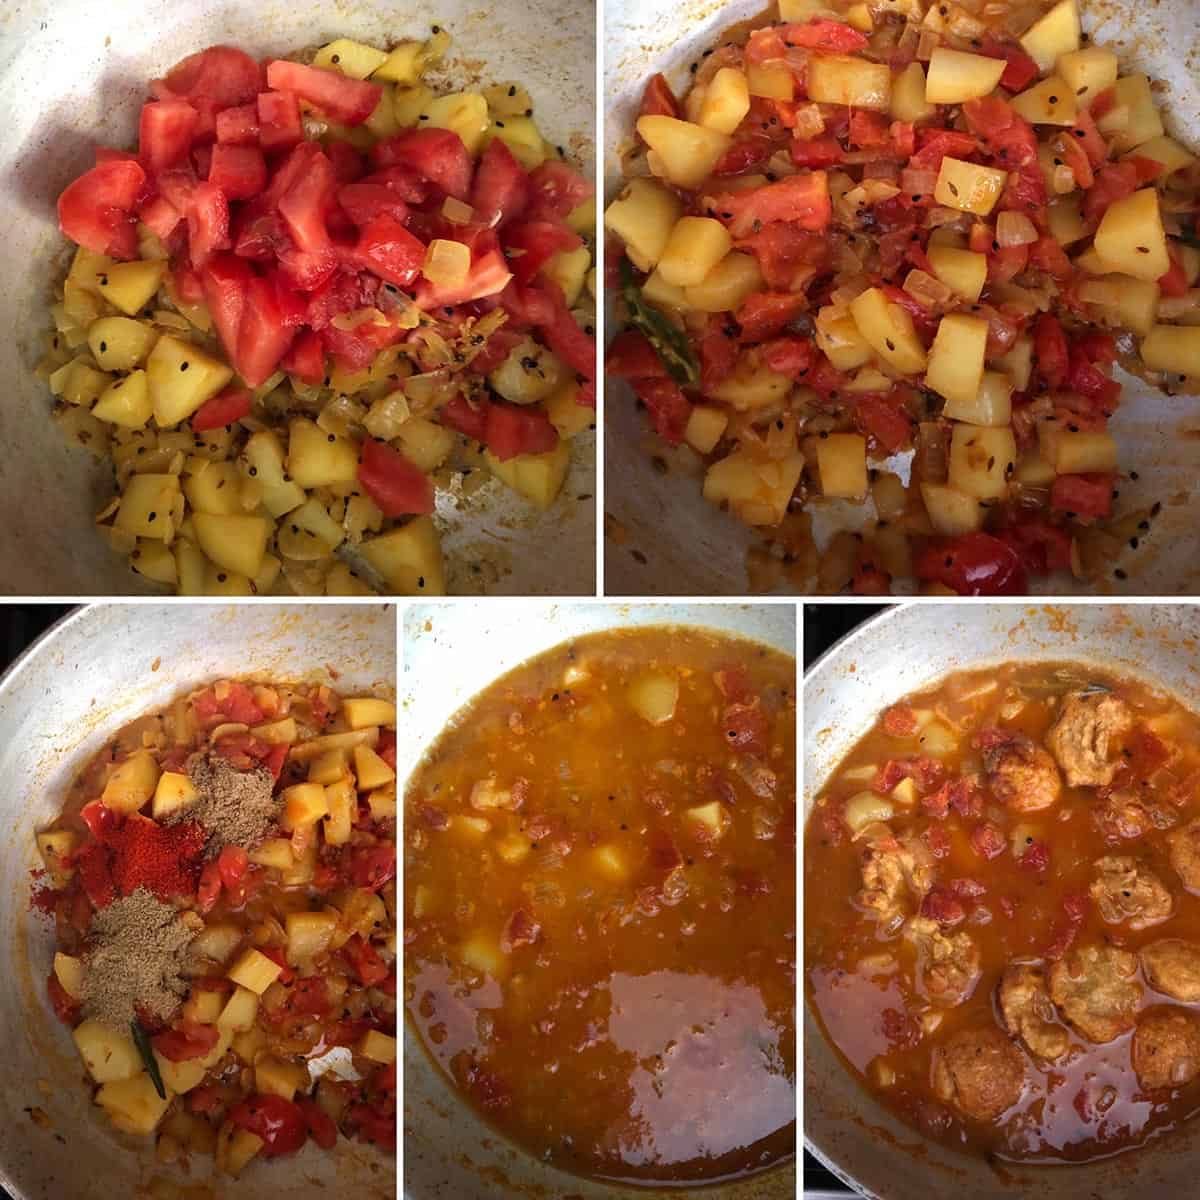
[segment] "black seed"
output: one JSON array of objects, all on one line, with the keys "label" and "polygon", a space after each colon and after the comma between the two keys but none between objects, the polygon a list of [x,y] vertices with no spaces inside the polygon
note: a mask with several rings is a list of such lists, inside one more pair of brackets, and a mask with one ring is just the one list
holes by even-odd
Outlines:
[{"label": "black seed", "polygon": [[252,477],[257,476],[257,468],[252,465],[249,469],[248,474]]},{"label": "black seed", "polygon": [[329,443],[335,443],[337,439],[335,435],[330,434],[326,437]]},{"label": "black seed", "polygon": [[190,364],[186,360],[180,364],[180,371],[183,372],[188,369]]},{"label": "black seed", "polygon": [[223,583],[227,580],[227,575],[223,572],[217,575],[218,582]]},{"label": "black seed", "polygon": [[1132,481],[1136,481],[1140,478],[1136,471],[1130,471],[1129,477]]},{"label": "black seed", "polygon": [[331,61],[334,65],[340,63],[340,55],[334,54],[331,58]]},{"label": "black seed", "polygon": [[1114,572],[1115,577],[1120,580],[1124,580],[1127,578],[1127,574],[1122,568],[1117,568]]},{"label": "black seed", "polygon": [[148,523],[151,523],[155,521],[157,517],[156,511],[151,511],[148,515]]},{"label": "black seed", "polygon": [[101,340],[99,347],[101,353],[105,353],[107,348],[105,342]]},{"label": "black seed", "polygon": [[509,87],[507,94],[511,97],[514,97],[516,94],[516,89],[515,85]]},{"label": "black seed", "polygon": [[418,587],[422,589],[426,586],[425,582],[425,578],[423,575],[418,577]]},{"label": "black seed", "polygon": [[503,123],[503,122],[497,120],[495,123],[498,128],[503,128],[505,127]]}]

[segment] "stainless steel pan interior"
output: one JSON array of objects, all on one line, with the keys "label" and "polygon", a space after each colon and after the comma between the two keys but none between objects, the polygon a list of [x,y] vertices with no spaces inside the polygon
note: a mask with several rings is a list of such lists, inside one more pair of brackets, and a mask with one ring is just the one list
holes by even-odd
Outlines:
[{"label": "stainless steel pan interior", "polygon": [[[587,0],[525,0],[520,5],[452,0],[401,9],[382,0],[274,0],[250,4],[229,0],[145,0],[11,0],[0,7],[0,197],[6,216],[2,256],[7,283],[0,297],[0,324],[8,334],[0,346],[0,377],[6,388],[0,408],[0,439],[9,449],[0,461],[0,508],[9,516],[0,532],[0,556],[7,565],[0,593],[65,596],[127,594],[150,590],[94,535],[93,514],[111,493],[111,476],[84,451],[68,448],[49,415],[50,393],[30,372],[42,353],[51,281],[67,244],[56,229],[55,201],[62,188],[91,162],[95,145],[131,146],[147,82],[198,49],[225,41],[259,56],[284,54],[343,35],[379,43],[428,35],[429,25],[440,22],[455,38],[448,81],[519,80],[529,88],[545,136],[580,156],[591,171],[594,122],[594,12]],[[496,482],[468,504],[445,495],[438,502],[452,590],[463,592],[590,594],[594,591],[594,456],[591,436],[579,439],[571,475],[557,504],[542,517]]]},{"label": "stainless steel pan interior", "polygon": [[[29,912],[30,872],[38,859],[32,835],[55,815],[74,774],[121,725],[192,687],[223,676],[322,681],[341,690],[395,695],[395,610],[380,606],[179,605],[97,606],[74,611],[29,649],[0,682],[0,771],[6,781],[0,825],[0,938],[8,966],[0,975],[0,1024],[5,1046],[5,1084],[0,1090],[0,1183],[17,1200],[112,1200],[113,1196],[153,1195],[142,1190],[157,1179],[183,1181],[187,1177],[156,1164],[151,1140],[121,1138],[94,1106],[70,1037],[51,1012],[44,988],[53,957],[53,923]],[[237,1183],[217,1181],[207,1199],[236,1194],[239,1200],[298,1200],[344,1192],[372,1200],[394,1197],[394,1161],[369,1148],[342,1140],[335,1154],[308,1147],[299,1156],[247,1171]],[[195,1160],[192,1183],[205,1182],[203,1163]]]},{"label": "stainless steel pan interior", "polygon": [[[805,812],[833,769],[883,708],[908,693],[958,669],[1014,660],[1088,660],[1155,681],[1193,708],[1200,704],[1200,677],[1194,668],[1200,640],[1200,610],[1193,606],[1125,605],[1078,605],[1035,607],[1023,604],[931,604],[895,606],[862,625],[823,656],[806,674],[803,697]],[[924,1200],[931,1196],[967,1195],[983,1200],[1035,1194],[1045,1200],[1071,1200],[1101,1196],[1113,1200],[1190,1195],[1194,1191],[1200,1157],[1194,1126],[1133,1153],[1082,1167],[1040,1168],[988,1165],[922,1139],[883,1108],[844,1069],[806,1008],[804,1027],[804,1129],[809,1148],[846,1181],[877,1200]]]},{"label": "stainless steel pan interior", "polygon": [[[406,778],[450,718],[481,689],[522,662],[574,636],[615,627],[670,624],[706,626],[765,643],[791,655],[795,654],[795,611],[792,606],[640,605],[613,607],[592,604],[519,606],[500,600],[483,611],[476,606],[412,606],[406,610],[400,697],[401,714],[397,764],[399,778]],[[679,1189],[663,1190],[608,1185],[566,1175],[521,1152],[490,1129],[457,1099],[414,1035],[406,1027],[404,1063],[404,1185],[406,1200],[499,1200],[504,1197],[572,1197],[581,1200],[651,1200],[680,1195]],[[795,1194],[795,1165],[788,1164],[741,1182],[707,1189],[702,1193],[714,1200],[783,1200]]]},{"label": "stainless steel pan interior", "polygon": [[[700,493],[701,463],[687,446],[673,451],[652,433],[625,383],[612,381],[605,421],[606,517],[615,522],[605,561],[607,595],[725,595],[746,593],[745,556],[755,539],[743,525],[704,502]],[[1138,509],[1160,499],[1165,507],[1152,536],[1120,562],[1129,578],[1106,580],[1105,590],[1133,594],[1190,594],[1200,590],[1200,557],[1191,499],[1196,460],[1195,438],[1180,435],[1200,426],[1200,398],[1164,397],[1123,376],[1127,391],[1114,427],[1124,469],[1137,469],[1138,482],[1121,481],[1122,503]],[[687,86],[688,66],[731,25],[757,16],[767,8],[766,0],[608,0],[605,10],[604,45],[605,71],[603,177],[609,200],[621,188],[617,150],[629,138],[647,77],[662,70],[680,94]],[[1082,0],[1085,28],[1099,40],[1114,43],[1124,62],[1165,82],[1164,101],[1172,131],[1195,149],[1200,105],[1200,53],[1194,0],[1165,0],[1149,5],[1135,0]],[[814,510],[817,539],[822,544],[833,528],[861,526],[870,507],[840,503]],[[1073,581],[1058,576],[1037,586],[1043,594],[1063,594]],[[669,465],[666,473],[656,469],[651,456]]]}]

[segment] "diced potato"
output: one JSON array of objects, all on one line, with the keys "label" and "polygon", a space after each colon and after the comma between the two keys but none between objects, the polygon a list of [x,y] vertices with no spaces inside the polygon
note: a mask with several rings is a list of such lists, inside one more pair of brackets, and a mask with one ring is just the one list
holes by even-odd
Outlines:
[{"label": "diced potato", "polygon": [[394,1062],[396,1058],[396,1039],[380,1032],[375,1030],[370,1030],[363,1038],[359,1046],[359,1053],[364,1057],[376,1062],[387,1065]]},{"label": "diced potato", "polygon": [[721,439],[728,424],[728,414],[721,408],[714,406],[697,404],[692,407],[684,433],[684,441],[703,456],[711,453]]},{"label": "diced potato", "polygon": [[241,475],[235,463],[227,461],[213,462],[203,459],[190,459],[187,465],[188,473],[183,483],[183,491],[193,511],[227,516],[240,515],[244,512],[241,497]]},{"label": "diced potato", "polygon": [[148,473],[133,475],[126,484],[114,522],[116,528],[139,537],[169,540],[174,532],[171,515],[177,500],[181,496],[178,476],[167,474]]},{"label": "diced potato", "polygon": [[1114,203],[1105,211],[1095,235],[1094,246],[1097,254],[1115,270],[1141,280],[1152,281],[1159,279],[1170,267],[1157,189],[1147,186]]},{"label": "diced potato", "polygon": [[908,508],[908,493],[901,479],[896,475],[887,471],[878,471],[871,485],[872,497],[877,514],[881,521],[893,521],[904,515]]},{"label": "diced potato", "polygon": [[709,396],[743,412],[766,407],[782,399],[791,390],[792,384],[788,377],[771,369],[762,362],[757,354],[750,352],[740,356],[732,372],[716,386],[709,389]]},{"label": "diced potato", "polygon": [[456,287],[465,281],[469,272],[471,263],[471,251],[465,244],[454,240],[435,238],[427,245],[425,258],[421,272],[424,278],[435,284]]},{"label": "diced potato", "polygon": [[263,430],[251,435],[243,449],[240,461],[243,472],[257,482],[261,490],[262,503],[271,516],[278,518],[303,503],[306,497],[305,489],[293,480],[285,480],[285,452],[280,438],[273,431]]},{"label": "diced potato", "polygon": [[81,997],[84,971],[84,966],[81,959],[58,952],[55,953],[53,967],[54,974],[66,994],[76,1000]]},{"label": "diced potato", "polygon": [[1011,394],[1014,389],[1012,378],[1004,371],[983,371],[980,385],[974,397],[969,399],[947,399],[942,416],[980,426],[1001,427],[1011,424]]},{"label": "diced potato", "polygon": [[652,271],[683,211],[683,203],[676,194],[652,179],[632,179],[621,194],[606,208],[604,218],[605,228],[623,241],[631,263],[640,271]]},{"label": "diced potato", "polygon": [[96,281],[99,296],[130,316],[137,314],[157,292],[162,281],[167,265],[164,260],[152,261],[136,261],[113,263],[97,274]]},{"label": "diced potato", "polygon": [[242,987],[259,996],[279,977],[283,970],[281,966],[251,946],[246,949],[227,973],[229,978]]},{"label": "diced potato", "polygon": [[728,135],[700,125],[663,115],[654,114],[640,117],[637,122],[637,131],[650,148],[657,161],[651,164],[662,168],[656,172],[677,186],[687,188],[696,187],[709,176],[730,143]]},{"label": "diced potato", "polygon": [[1019,40],[1022,47],[1037,64],[1041,72],[1047,73],[1053,69],[1060,57],[1078,50],[1081,38],[1081,26],[1076,0],[1061,0],[1032,25]]},{"label": "diced potato", "polygon": [[258,1092],[279,1096],[291,1102],[298,1091],[306,1092],[310,1084],[309,1072],[303,1065],[292,1062],[285,1062],[271,1054],[258,1059],[255,1065],[255,1087]]},{"label": "diced potato", "polygon": [[1135,156],[1152,160],[1162,164],[1163,170],[1156,182],[1160,182],[1176,172],[1190,166],[1196,161],[1196,157],[1171,137],[1164,135],[1149,139],[1128,153],[1125,157]]},{"label": "diced potato", "polygon": [[129,758],[118,764],[108,779],[101,797],[102,803],[107,807],[121,813],[129,813],[137,811],[154,795],[160,772],[157,762],[149,750],[141,749],[133,752]]},{"label": "diced potato", "polygon": [[732,134],[742,122],[750,108],[750,96],[747,77],[741,70],[729,66],[718,70],[708,84],[700,107],[699,124],[722,134]]},{"label": "diced potato", "polygon": [[720,840],[728,831],[732,823],[732,816],[726,806],[718,801],[712,801],[706,804],[686,809],[683,814],[692,834],[698,841],[713,842]]},{"label": "diced potato", "polygon": [[924,370],[926,363],[926,353],[917,336],[910,315],[900,306],[889,302],[880,288],[870,288],[858,296],[850,305],[852,315],[860,333],[878,356],[902,374],[917,374]]},{"label": "diced potato", "polygon": [[359,790],[367,790],[382,786],[394,780],[396,776],[394,770],[370,747],[364,745],[353,748],[355,782]]},{"label": "diced potato", "polygon": [[690,309],[708,313],[735,311],[748,296],[762,289],[764,284],[758,262],[754,255],[732,250],[713,267],[700,283],[686,287],[682,292],[684,305]]},{"label": "diced potato", "polygon": [[152,1133],[165,1114],[172,1098],[170,1092],[165,1099],[159,1097],[148,1074],[144,1071],[132,1077],[105,1083],[96,1094],[95,1101],[103,1109],[114,1126],[123,1132],[145,1137]]},{"label": "diced potato", "polygon": [[367,803],[372,819],[376,821],[392,820],[396,818],[397,812],[397,801],[396,786],[394,782],[375,788],[367,794]]},{"label": "diced potato", "polygon": [[289,964],[295,966],[310,961],[325,952],[331,942],[338,923],[336,916],[328,912],[291,912],[285,918],[285,928],[287,935],[287,957]]},{"label": "diced potato", "polygon": [[1192,378],[1200,378],[1200,326],[1186,327],[1156,324],[1141,343],[1140,351],[1142,360],[1150,369],[1164,371]]},{"label": "diced potato", "polygon": [[643,299],[659,308],[672,309],[682,312],[690,308],[683,288],[668,283],[656,268],[646,280],[642,288]]},{"label": "diced potato", "polygon": [[50,830],[37,833],[35,840],[44,866],[52,882],[57,889],[66,885],[75,874],[75,866],[68,861],[79,844],[78,834],[68,830]]},{"label": "diced potato", "polygon": [[529,840],[525,837],[517,833],[511,833],[500,838],[496,845],[496,853],[504,862],[510,865],[516,865],[528,857],[532,850]]},{"label": "diced potato", "polygon": [[282,828],[289,832],[312,825],[318,820],[328,815],[329,810],[326,795],[325,786],[314,782],[303,782],[287,788],[280,794],[283,805],[283,813],[281,819]]},{"label": "diced potato", "polygon": [[911,777],[905,777],[892,790],[890,794],[893,801],[902,806],[911,808],[915,805],[919,797],[915,782]]},{"label": "diced potato", "polygon": [[485,452],[484,458],[489,471],[508,486],[529,500],[539,509],[546,510],[553,504],[560,491],[568,470],[570,461],[570,449],[568,441],[559,441],[554,449],[538,454],[517,455],[505,461],[498,460],[491,452]]},{"label": "diced potato", "polygon": [[259,993],[240,985],[226,1002],[216,1021],[219,1028],[235,1032],[249,1030],[255,1024],[259,1003]]},{"label": "diced potato", "polygon": [[1011,102],[1014,112],[1032,124],[1067,126],[1074,125],[1078,109],[1076,99],[1069,86],[1060,76],[1055,75],[1036,84],[1014,97]]},{"label": "diced potato", "polygon": [[162,335],[146,361],[146,373],[153,402],[155,420],[160,428],[170,428],[190,418],[201,405],[221,391],[232,377],[232,369],[193,344],[171,335]]},{"label": "diced potato", "polygon": [[629,877],[631,868],[627,857],[618,846],[606,844],[598,847],[591,851],[589,857],[590,864],[595,872],[611,882],[622,882]]},{"label": "diced potato", "polygon": [[705,476],[703,491],[705,499],[714,504],[726,504],[739,519],[750,525],[778,525],[786,514],[787,508],[803,468],[804,458],[798,451],[780,460],[758,460],[742,448],[710,466]]},{"label": "diced potato", "polygon": [[501,950],[496,936],[478,930],[470,936],[460,945],[459,956],[466,965],[481,973],[497,978],[502,978],[507,975],[509,968],[508,958]]},{"label": "diced potato", "polygon": [[123,317],[106,317],[96,321],[89,327],[87,337],[89,347],[97,365],[104,371],[127,372],[140,365],[150,353],[159,336],[158,331],[151,325]]},{"label": "diced potato", "polygon": [[92,416],[127,429],[140,429],[145,427],[153,413],[153,408],[146,371],[136,370],[127,376],[110,384],[101,395],[92,410]]},{"label": "diced potato", "polygon": [[248,1029],[234,1033],[230,1046],[239,1059],[246,1065],[252,1066],[267,1047],[268,1036],[265,1030],[256,1025]]},{"label": "diced potato", "polygon": [[1143,74],[1132,74],[1118,79],[1114,87],[1114,109],[1124,109],[1127,113],[1127,119],[1123,127],[1114,133],[1111,139],[1112,147],[1118,151],[1130,150],[1163,135],[1165,131],[1160,112],[1155,102],[1148,77]]},{"label": "diced potato", "polygon": [[1080,202],[1077,197],[1067,196],[1054,201],[1047,207],[1047,218],[1051,235],[1062,247],[1069,247],[1088,235],[1089,228],[1082,215]]},{"label": "diced potato", "polygon": [[960,404],[970,404],[976,400],[982,379],[989,324],[986,319],[959,313],[945,315],[940,322],[929,353],[925,379],[926,385],[946,398]]},{"label": "diced potato", "polygon": [[207,988],[201,988],[192,991],[188,996],[183,1006],[182,1015],[185,1020],[199,1024],[212,1025],[216,1023],[226,1003],[223,993]]},{"label": "diced potato", "polygon": [[444,595],[445,581],[440,539],[431,518],[423,516],[377,537],[364,540],[359,549],[364,559],[377,571],[395,595]]},{"label": "diced potato", "polygon": [[766,63],[762,64],[749,64],[745,67],[749,96],[789,102],[793,101],[795,90],[795,79],[789,68],[783,63]]},{"label": "diced potato", "polygon": [[74,1028],[72,1036],[86,1068],[94,1081],[103,1084],[131,1079],[142,1071],[142,1060],[135,1044],[129,1034],[113,1029],[97,1020],[87,1019]]},{"label": "diced potato", "polygon": [[592,265],[591,254],[587,246],[583,245],[573,250],[565,250],[557,252],[542,266],[542,275],[557,284],[563,293],[565,302],[569,308],[575,306],[583,292],[587,274]]},{"label": "diced potato", "polygon": [[1054,467],[1042,458],[1040,452],[1035,450],[1022,455],[1017,464],[1013,476],[1015,482],[1034,487],[1048,487],[1053,483],[1056,473]]},{"label": "diced potato", "polygon": [[870,824],[891,820],[894,815],[894,806],[890,799],[872,791],[863,791],[856,794],[846,801],[843,812],[843,820],[855,836]]},{"label": "diced potato", "polygon": [[839,497],[854,500],[865,500],[867,489],[866,439],[859,434],[845,433],[831,433],[817,443],[817,460],[822,494],[827,497]]},{"label": "diced potato", "polygon": [[311,760],[308,773],[308,781],[324,786],[334,782],[345,775],[348,768],[347,754],[345,750],[338,750],[334,749],[323,753]]},{"label": "diced potato", "polygon": [[287,472],[296,483],[304,488],[316,488],[342,483],[352,483],[357,480],[358,452],[353,440],[328,433],[309,418],[293,418],[289,425]]},{"label": "diced potato", "polygon": [[969,100],[989,95],[997,86],[1006,66],[1004,60],[967,53],[942,46],[933,48],[926,75],[925,99],[928,104],[959,104]]},{"label": "diced potato", "polygon": [[868,363],[873,356],[872,346],[859,331],[857,323],[852,315],[827,307],[818,311],[815,324],[815,338],[817,346],[835,368],[841,371],[849,371]]},{"label": "diced potato", "polygon": [[357,811],[357,797],[352,780],[348,777],[327,786],[325,790],[329,812],[323,821],[323,836],[326,844],[333,846],[346,844],[350,840],[353,820]]},{"label": "diced potato", "polygon": [[928,255],[935,276],[962,298],[972,303],[978,302],[987,274],[987,258],[984,254],[942,245],[930,245]]},{"label": "diced potato", "polygon": [[450,820],[449,831],[462,840],[474,843],[478,842],[491,831],[491,823],[485,818],[471,815],[453,814]]},{"label": "diced potato", "polygon": [[1071,474],[1115,471],[1117,466],[1117,445],[1111,435],[1103,432],[1083,431],[1074,432],[1068,429],[1059,430],[1053,441],[1053,466],[1059,474]]},{"label": "diced potato", "polygon": [[808,64],[807,90],[809,99],[814,102],[841,105],[886,112],[890,105],[892,82],[891,70],[884,64],[873,63],[857,57],[837,55],[813,55]]},{"label": "diced potato", "polygon": [[547,146],[535,122],[530,118],[523,116],[509,116],[490,125],[484,140],[484,149],[494,138],[503,141],[523,168],[528,171],[533,171],[544,162],[547,156]]},{"label": "diced potato", "polygon": [[274,526],[268,518],[246,515],[225,515],[197,512],[192,517],[197,541],[205,554],[217,568],[252,578],[258,574],[264,559],[267,540]]},{"label": "diced potato", "polygon": [[105,391],[112,381],[112,376],[97,370],[81,358],[63,365],[50,376],[49,383],[52,392],[68,404],[90,407]]},{"label": "diced potato", "polygon": [[223,964],[231,957],[241,942],[242,933],[239,927],[232,922],[222,921],[209,924],[196,935],[189,948],[191,955],[196,958],[210,959]]},{"label": "diced potato", "polygon": [[[155,1057],[164,1086],[169,1095],[183,1095],[197,1087],[204,1079],[207,1069],[201,1061],[195,1059],[178,1062],[174,1062],[155,1052]],[[217,993],[207,993],[212,996]]]},{"label": "diced potato", "polygon": [[233,1126],[229,1121],[221,1126],[218,1138],[216,1162],[219,1170],[236,1178],[263,1148],[266,1144],[260,1137],[243,1128]]},{"label": "diced potato", "polygon": [[1067,85],[1077,104],[1088,108],[1098,94],[1115,84],[1118,74],[1118,56],[1106,47],[1089,46],[1060,55],[1056,65],[1057,72]]},{"label": "diced potato", "polygon": [[290,839],[282,838],[271,838],[263,841],[254,849],[249,852],[249,861],[255,864],[283,871],[292,868],[295,862]]},{"label": "diced potato", "polygon": [[650,724],[658,726],[673,720],[679,696],[679,681],[678,676],[664,672],[655,671],[640,675],[630,684],[627,694],[630,703],[635,712]]},{"label": "diced potato", "polygon": [[531,404],[543,399],[561,385],[565,374],[565,366],[552,352],[529,337],[525,337],[515,345],[506,358],[488,377],[493,389],[506,399],[517,404]]},{"label": "diced potato", "polygon": [[568,379],[545,400],[546,413],[561,438],[568,439],[595,427],[596,411],[593,406],[578,403],[580,387],[577,380]]},{"label": "diced potato", "polygon": [[890,103],[890,114],[896,121],[915,123],[933,115],[936,107],[926,99],[926,78],[924,69],[920,62],[913,61],[893,78]]},{"label": "diced potato", "polygon": [[422,127],[447,129],[457,133],[472,156],[478,155],[483,148],[484,138],[491,123],[486,100],[480,93],[461,92],[435,97],[425,108],[426,121],[421,122]]},{"label": "diced potato", "polygon": [[412,86],[396,85],[393,96],[393,111],[396,122],[402,129],[414,128],[420,121],[420,116],[425,113],[434,96],[432,89],[422,83]]},{"label": "diced potato", "polygon": [[419,82],[425,67],[425,43],[418,41],[405,41],[392,50],[372,73],[374,79],[410,86]]},{"label": "diced potato", "polygon": [[727,228],[718,220],[706,217],[684,216],[676,223],[658,262],[657,271],[667,283],[682,287],[694,286],[701,283],[713,268],[726,256],[732,245],[732,238]]},{"label": "diced potato", "polygon": [[975,496],[966,494],[951,486],[921,482],[920,488],[924,505],[934,530],[940,534],[952,536],[977,530],[982,527],[986,510]]},{"label": "diced potato", "polygon": [[333,69],[352,79],[365,80],[385,65],[391,56],[372,46],[345,38],[339,38],[320,48],[313,59],[313,66],[329,69]]},{"label": "diced potato", "polygon": [[1148,334],[1155,324],[1160,291],[1157,281],[1135,279],[1127,275],[1116,274],[1103,276],[1098,282],[1107,285],[1108,298],[1102,303],[1088,298],[1087,302],[1096,307],[1103,322],[1108,326],[1125,329],[1140,336]]},{"label": "diced potato", "polygon": [[182,809],[189,807],[198,800],[199,795],[187,774],[175,772],[164,772],[159,776],[154,790],[151,814],[154,820],[158,821]]},{"label": "diced potato", "polygon": [[995,428],[979,427],[966,424],[955,424],[952,435],[948,481],[950,486],[979,500],[990,500],[1002,498],[1007,494],[1009,477],[1016,461],[1015,441],[1011,428]]},{"label": "diced potato", "polygon": [[1008,173],[946,156],[943,160],[935,187],[935,199],[944,206],[986,217],[991,212],[1003,191]]}]

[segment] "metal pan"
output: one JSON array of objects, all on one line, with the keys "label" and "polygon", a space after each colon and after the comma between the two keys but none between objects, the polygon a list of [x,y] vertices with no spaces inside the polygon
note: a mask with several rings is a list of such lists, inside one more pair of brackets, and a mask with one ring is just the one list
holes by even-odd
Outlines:
[{"label": "metal pan", "polygon": [[[188,1178],[155,1162],[152,1140],[119,1136],[94,1105],[70,1037],[49,1008],[45,985],[53,960],[54,923],[29,912],[30,870],[38,863],[33,834],[55,817],[73,776],[119,727],[190,688],[220,677],[321,681],[346,692],[369,690],[390,695],[395,691],[395,609],[382,605],[96,606],[73,611],[26,651],[0,681],[0,769],[6,782],[0,843],[0,938],[9,968],[0,974],[0,1025],[5,1047],[5,1085],[0,1091],[0,1185],[16,1200],[103,1200],[139,1194],[156,1179],[184,1181]],[[393,1161],[371,1148],[342,1140],[334,1153],[308,1147],[299,1155],[247,1171],[239,1181],[214,1182],[213,1200],[235,1193],[239,1200],[310,1200],[335,1194],[352,1194],[365,1200],[390,1200],[395,1195]],[[192,1183],[204,1182],[206,1160],[194,1159]]]},{"label": "metal pan", "polygon": [[[0,199],[5,215],[0,325],[8,334],[0,343],[0,439],[8,450],[0,459],[0,557],[6,563],[0,593],[63,596],[129,594],[153,590],[95,535],[92,517],[112,491],[111,473],[85,451],[69,447],[49,417],[50,391],[30,373],[43,351],[51,286],[67,245],[57,230],[55,203],[62,188],[91,163],[95,145],[132,146],[148,81],[187,55],[217,42],[234,44],[259,57],[290,53],[343,35],[381,44],[407,37],[422,37],[436,21],[454,35],[450,81],[519,80],[529,88],[546,138],[583,157],[590,172],[594,123],[594,17],[591,5],[573,0],[526,0],[518,6],[453,0],[403,11],[381,0],[272,0],[252,4],[229,0],[143,0],[21,0],[0,5]],[[571,474],[555,507],[541,515],[499,483],[490,483],[468,503],[443,495],[438,505],[452,592],[591,594],[594,590],[594,439],[578,438]]]},{"label": "metal pan", "polygon": [[[701,460],[687,447],[673,450],[653,434],[624,382],[609,383],[605,417],[606,517],[615,533],[607,541],[605,593],[612,595],[735,595],[747,592],[745,558],[756,537],[735,519],[711,507],[700,495]],[[1121,480],[1121,503],[1132,510],[1161,501],[1164,508],[1151,536],[1120,562],[1128,578],[1109,577],[1101,586],[1103,591],[1147,595],[1200,593],[1200,546],[1191,499],[1196,460],[1195,431],[1200,425],[1200,397],[1165,397],[1130,377],[1121,376],[1127,392],[1113,426],[1124,470],[1137,469],[1138,481]],[[729,26],[761,15],[767,0],[608,0],[605,11],[604,185],[609,200],[621,189],[617,150],[630,135],[647,78],[662,70],[679,94],[687,87],[688,68]],[[1162,0],[1152,5],[1133,0],[1082,0],[1085,27],[1097,40],[1113,44],[1128,69],[1144,70],[1167,86],[1161,97],[1172,132],[1195,148],[1200,108],[1200,53],[1194,0]],[[845,505],[814,510],[820,544],[836,527],[861,525],[865,507]],[[1041,595],[1092,590],[1061,574],[1033,583]]]},{"label": "metal pan", "polygon": [[[615,607],[592,604],[535,606],[498,601],[487,606],[411,606],[406,610],[400,700],[402,714],[397,747],[397,774],[406,779],[451,717],[486,685],[524,661],[572,637],[616,627],[673,624],[703,626],[762,642],[790,655],[795,655],[795,611],[792,605],[638,605]],[[535,1159],[503,1139],[458,1098],[406,1023],[404,1046],[404,1193],[407,1200],[503,1200],[508,1197],[571,1197],[575,1200],[661,1200],[680,1196],[680,1190],[612,1185],[570,1176]],[[704,1188],[703,1195],[715,1200],[788,1200],[795,1195],[796,1175],[794,1160],[743,1181]]]},{"label": "metal pan", "polygon": [[[807,673],[804,684],[804,769],[806,814],[830,773],[885,706],[953,671],[1013,660],[1081,660],[1147,679],[1175,693],[1188,707],[1200,707],[1200,682],[1193,669],[1196,641],[1200,634],[1200,610],[1193,606],[1089,604],[1053,607],[995,604],[925,604],[895,606],[872,618],[829,650]],[[885,1109],[844,1068],[806,1007],[804,1024],[805,1134],[807,1147],[844,1181],[876,1200],[927,1200],[931,1196],[967,1195],[976,1200],[1000,1200],[1022,1195],[1059,1200],[1104,1196],[1107,1200],[1193,1195],[1200,1157],[1193,1124],[1141,1150],[1083,1166],[1033,1167],[985,1163],[924,1139]]]}]

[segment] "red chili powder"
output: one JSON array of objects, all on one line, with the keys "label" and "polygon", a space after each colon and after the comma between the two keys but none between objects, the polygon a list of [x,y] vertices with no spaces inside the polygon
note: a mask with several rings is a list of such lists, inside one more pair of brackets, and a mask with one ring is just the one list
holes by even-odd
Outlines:
[{"label": "red chili powder", "polygon": [[164,902],[176,896],[195,894],[201,859],[209,834],[197,822],[184,822],[168,827],[134,815],[114,828],[106,829],[76,854],[75,861],[84,890],[96,908],[104,908],[119,895],[128,896],[140,886]]},{"label": "red chili powder", "polygon": [[39,882],[46,876],[47,872],[39,867],[30,871],[34,882],[31,892],[30,903],[31,910],[40,912],[47,915],[54,915],[58,901],[62,893],[49,884]]}]

